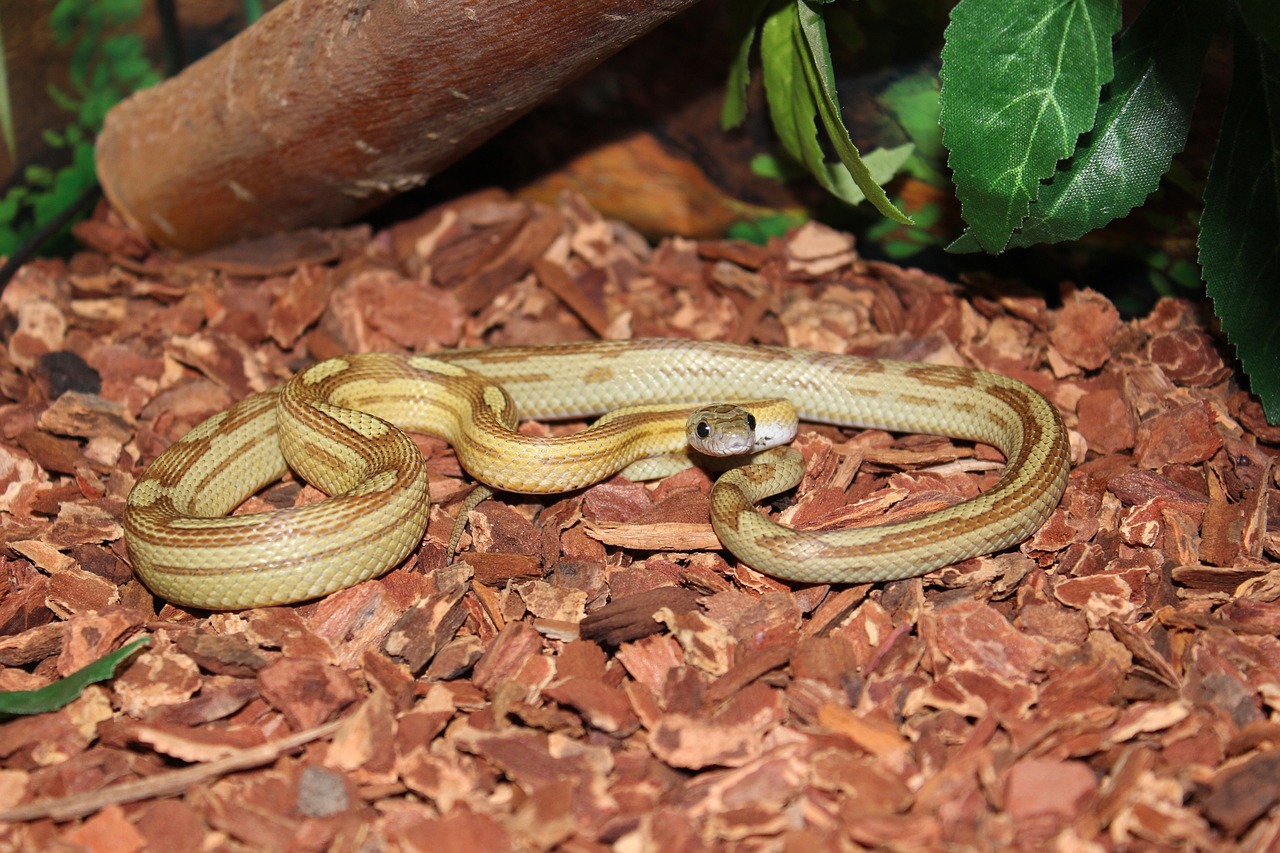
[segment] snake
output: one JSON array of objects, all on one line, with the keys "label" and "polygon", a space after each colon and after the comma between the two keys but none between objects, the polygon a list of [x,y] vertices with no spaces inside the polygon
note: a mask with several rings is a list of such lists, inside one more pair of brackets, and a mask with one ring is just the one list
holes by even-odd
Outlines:
[{"label": "snake", "polygon": [[[1055,406],[1021,380],[976,369],[771,346],[681,339],[637,339],[449,350],[421,354],[365,353],[324,360],[200,423],[151,461],[130,492],[122,524],[134,572],[155,594],[176,604],[204,609],[237,609],[310,600],[380,575],[404,560],[423,540],[429,508],[427,464],[406,430],[438,436],[451,445],[462,467],[481,483],[505,492],[548,493],[577,490],[622,472],[629,476],[655,458],[690,464],[702,453],[688,443],[708,427],[704,413],[725,405],[742,412],[763,437],[749,439],[745,461],[719,475],[709,497],[712,526],[724,547],[743,564],[786,581],[851,585],[903,579],[1019,544],[1043,524],[1061,501],[1070,468],[1068,434]],[[757,501],[795,485],[804,474],[803,458],[788,442],[796,419],[811,423],[947,436],[994,446],[1007,460],[998,483],[974,497],[914,518],[845,529],[796,530],[777,523],[756,508]],[[329,495],[327,499],[274,511],[227,515],[290,469]],[[599,417],[584,431],[554,438],[521,434],[518,418],[546,421]]]}]

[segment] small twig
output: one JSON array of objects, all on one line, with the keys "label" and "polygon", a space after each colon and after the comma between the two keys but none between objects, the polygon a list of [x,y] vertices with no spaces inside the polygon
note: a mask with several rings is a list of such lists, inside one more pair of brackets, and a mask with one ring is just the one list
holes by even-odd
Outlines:
[{"label": "small twig", "polygon": [[283,754],[335,732],[343,721],[337,720],[282,739],[239,751],[218,760],[80,794],[49,800],[35,802],[0,811],[0,821],[17,822],[46,818],[68,820],[92,814],[108,806],[180,794],[189,787],[233,772],[260,766],[271,762]]}]

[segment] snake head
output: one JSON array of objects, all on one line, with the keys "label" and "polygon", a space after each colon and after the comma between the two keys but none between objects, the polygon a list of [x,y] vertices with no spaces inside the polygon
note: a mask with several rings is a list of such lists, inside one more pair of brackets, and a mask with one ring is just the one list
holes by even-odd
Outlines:
[{"label": "snake head", "polygon": [[718,404],[701,407],[690,414],[686,424],[686,435],[691,448],[706,455],[720,457],[746,455],[787,443],[795,437],[798,427],[798,419],[794,407],[786,400],[770,400],[736,404]]}]

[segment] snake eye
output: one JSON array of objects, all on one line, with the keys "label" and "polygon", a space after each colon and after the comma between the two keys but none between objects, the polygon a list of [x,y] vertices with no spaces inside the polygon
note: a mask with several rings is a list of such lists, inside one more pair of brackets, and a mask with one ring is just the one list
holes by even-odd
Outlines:
[{"label": "snake eye", "polygon": [[750,413],[748,413],[746,418],[746,422],[749,429],[753,431],[756,429],[757,423],[756,419],[754,415]]},{"label": "snake eye", "polygon": [[707,421],[699,421],[696,427],[696,432],[699,437],[704,439],[708,437],[711,431]]}]

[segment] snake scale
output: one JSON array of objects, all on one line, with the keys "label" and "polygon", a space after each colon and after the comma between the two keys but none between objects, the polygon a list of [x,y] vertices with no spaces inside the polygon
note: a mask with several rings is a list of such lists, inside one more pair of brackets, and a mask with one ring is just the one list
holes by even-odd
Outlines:
[{"label": "snake scale", "polygon": [[[798,480],[799,453],[782,447],[720,476],[711,497],[712,523],[723,544],[742,562],[776,577],[803,582],[858,583],[906,578],[1021,542],[1050,516],[1065,488],[1069,466],[1067,433],[1055,408],[1029,385],[979,370],[771,347],[682,340],[653,339],[443,351],[424,356],[369,354],[321,361],[282,386],[253,395],[192,429],[151,463],[129,497],[123,526],[135,571],[155,593],[178,604],[230,610],[317,597],[386,572],[419,545],[427,522],[428,494],[425,464],[413,441],[396,427],[437,435],[452,444],[464,468],[483,483],[512,492],[556,492],[588,486],[650,456],[685,452],[684,420],[694,405],[757,400],[788,400],[801,420],[825,424],[938,434],[995,445],[1006,457],[1006,470],[997,484],[983,494],[922,517],[864,528],[799,532],[780,526],[756,510],[754,502]],[[275,512],[225,516],[247,497],[282,475],[289,466],[332,498]],[[608,414],[589,431],[550,440],[511,432],[519,416],[547,421]]]}]

